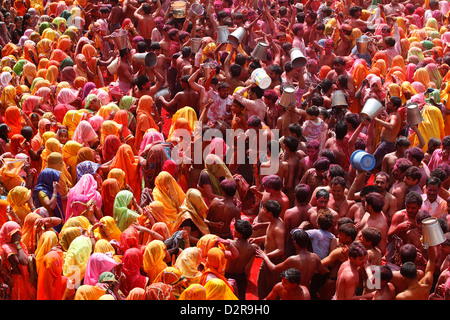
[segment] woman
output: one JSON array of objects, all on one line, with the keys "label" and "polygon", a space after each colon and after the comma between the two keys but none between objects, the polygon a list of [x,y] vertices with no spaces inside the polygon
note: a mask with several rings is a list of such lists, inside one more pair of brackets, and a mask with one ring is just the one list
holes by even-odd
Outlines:
[{"label": "woman", "polygon": [[190,243],[195,245],[198,241],[201,236],[205,235],[210,233],[209,229],[204,220],[206,216],[208,208],[204,200],[200,191],[196,189],[192,188],[187,191],[185,200],[181,206],[179,215],[177,217],[174,223],[174,230],[182,229],[187,231],[189,235],[189,239]]},{"label": "woman", "polygon": [[107,178],[109,179],[104,180],[102,185],[101,192],[103,208],[102,207],[103,215],[106,216],[111,216],[112,218],[113,214],[114,204],[116,196],[120,191],[120,187],[119,182],[115,179],[111,178]]},{"label": "woman", "polygon": [[87,117],[88,113],[88,111],[84,109],[79,109],[81,110],[69,110],[64,117],[62,124],[63,126],[67,127],[69,134],[69,139],[72,139],[75,130],[79,123]]},{"label": "woman", "polygon": [[182,292],[178,300],[206,300],[206,291],[204,287],[202,285],[194,283],[195,284],[192,284]]},{"label": "woman", "polygon": [[[137,287],[133,289],[132,289],[127,296],[126,300],[147,300],[147,297],[146,292],[143,288]],[[122,288],[121,291],[123,292]]]},{"label": "woman", "polygon": [[61,143],[55,138],[53,137],[46,140],[44,146],[45,144],[45,148],[42,152],[41,155],[42,165],[42,169],[46,168],[47,167],[48,157],[49,157],[51,153],[56,152],[62,154],[62,147]]},{"label": "woman", "polygon": [[110,170],[107,176],[108,179],[116,179],[119,184],[120,189],[123,190],[127,189],[126,179],[126,175],[124,171],[122,169],[116,168],[114,168]]},{"label": "woman", "polygon": [[[8,126],[11,130],[7,133],[9,138],[16,134],[20,134],[23,126],[22,121],[21,113],[20,109],[16,106],[8,106],[4,114],[4,121]],[[2,98],[2,102],[3,104],[3,100]]]},{"label": "woman", "polygon": [[111,161],[117,153],[118,150],[122,143],[118,137],[114,135],[108,135],[105,140],[102,147],[102,163],[105,163]]},{"label": "woman", "polygon": [[25,187],[21,186],[17,186],[10,190],[7,197],[7,201],[11,207],[11,208],[16,214],[23,223],[25,218],[31,211],[31,209],[35,209],[31,197],[31,190]]},{"label": "woman", "polygon": [[53,152],[48,155],[47,161],[47,168],[55,169],[60,172],[60,179],[59,184],[60,188],[59,190],[63,201],[63,205],[67,197],[69,189],[73,187],[73,183],[72,178],[70,174],[67,170],[67,168],[64,163],[62,153],[57,152]]},{"label": "woman", "polygon": [[155,185],[155,180],[158,174],[163,170],[163,166],[165,162],[169,159],[169,157],[166,152],[164,145],[157,143],[149,148],[147,153],[141,153],[141,156],[145,157],[146,159],[145,163],[143,167],[143,171],[145,182],[145,186],[149,188],[154,189]]},{"label": "woman", "polygon": [[168,284],[172,286],[172,293],[177,300],[181,294],[187,287],[185,278],[180,271],[175,267],[168,267],[161,271],[157,276],[153,283],[157,283],[162,282],[160,283]]},{"label": "woman", "polygon": [[114,117],[114,121],[123,127],[122,135],[124,138],[126,143],[130,145],[133,149],[135,147],[134,138],[134,137],[128,126],[129,121],[128,120],[129,116],[128,115],[128,111],[124,110],[119,110],[115,113]]},{"label": "woman", "polygon": [[36,297],[36,289],[30,284],[30,275],[27,268],[28,262],[28,252],[25,246],[21,240],[22,234],[20,225],[13,221],[8,221],[0,228],[0,243],[2,262],[7,269],[12,271],[9,274],[13,283],[11,290],[11,300],[34,300]]},{"label": "woman", "polygon": [[144,252],[143,261],[143,269],[146,273],[149,279],[149,283],[153,283],[159,273],[164,270],[168,266],[164,260],[168,254],[166,250],[166,246],[162,241],[158,240],[152,240],[146,247]]},{"label": "woman", "polygon": [[168,226],[171,234],[176,231],[175,226],[175,222],[180,212],[180,207],[183,203],[186,196],[178,184],[172,176],[168,172],[162,171],[158,174],[155,180],[155,187],[153,193],[154,200],[159,201],[163,204],[165,214],[169,221],[169,225]]},{"label": "woman", "polygon": [[141,183],[142,185],[141,166],[141,160],[139,157],[135,157],[132,150],[130,146],[126,144],[122,144],[119,148],[116,155],[112,161],[110,167],[111,169],[118,168],[124,171],[125,173],[126,184],[130,186],[136,199],[140,199],[142,190]]},{"label": "woman", "polygon": [[140,269],[143,263],[143,254],[141,250],[137,248],[131,248],[126,250],[123,257],[123,263],[122,272],[124,279],[120,281],[120,289],[124,295],[128,296],[132,290],[136,288],[140,288],[144,289],[149,283],[149,278],[141,274]]},{"label": "woman", "polygon": [[186,278],[189,285],[198,284],[202,275],[203,274],[199,271],[199,267],[202,261],[202,254],[200,249],[196,247],[190,247],[184,249],[177,258],[174,266],[179,269],[185,278]]},{"label": "woman", "polygon": [[143,154],[145,150],[149,147],[153,146],[155,142],[164,142],[164,135],[155,129],[151,128],[146,132],[141,143],[139,151],[140,154]]},{"label": "woman", "polygon": [[59,235],[59,243],[63,252],[67,252],[73,240],[82,235],[82,229],[79,227],[68,227],[61,231]]},{"label": "woman", "polygon": [[238,300],[238,299],[226,282],[221,279],[216,278],[209,281],[208,281],[204,287],[206,292],[206,300]]},{"label": "woman", "polygon": [[70,244],[65,256],[63,268],[63,275],[69,278],[74,275],[79,275],[79,277],[75,276],[79,281],[83,281],[88,261],[93,249],[92,240],[86,236],[82,235],[75,238]]},{"label": "woman", "polygon": [[77,174],[76,170],[77,162],[77,156],[79,151],[82,147],[83,146],[79,143],[72,140],[70,140],[64,145],[63,150],[63,156],[64,162],[66,165],[73,181],[77,181]]},{"label": "woman", "polygon": [[101,253],[93,253],[89,258],[87,264],[83,284],[88,285],[93,285],[97,284],[100,274],[107,271],[111,271],[113,268],[117,266],[117,261],[105,254]]},{"label": "woman", "polygon": [[153,112],[153,98],[147,95],[145,95],[140,98],[138,103],[138,107],[136,111],[137,117],[137,124],[135,136],[135,148],[139,151],[143,137],[147,130],[151,128],[155,129],[159,131],[159,128],[155,122],[152,114]]},{"label": "woman", "polygon": [[113,135],[120,139],[122,139],[122,134],[123,126],[119,124],[112,120],[106,120],[102,123],[101,128],[100,144],[102,147],[105,141],[105,140],[109,135]]},{"label": "woman", "polygon": [[99,228],[94,230],[94,232],[96,239],[105,239],[109,241],[114,240],[115,240],[120,243],[121,235],[121,231],[119,230],[113,217],[107,216],[102,217],[99,222],[100,223],[100,227]]},{"label": "woman", "polygon": [[231,287],[228,283],[227,279],[225,277],[225,269],[226,261],[225,254],[223,250],[217,247],[212,247],[207,253],[207,257],[206,261],[205,268],[202,273],[200,280],[200,285],[205,285],[209,280],[216,278],[220,279],[227,283],[227,285]]},{"label": "woman", "polygon": [[46,254],[50,252],[54,246],[58,245],[58,239],[57,234],[52,230],[51,230],[44,232],[40,237],[35,251],[36,261],[36,270],[39,275],[40,271],[40,270],[44,260]]},{"label": "woman", "polygon": [[102,207],[102,199],[100,194],[97,190],[98,186],[97,182],[92,175],[83,175],[80,179],[75,185],[74,187],[69,190],[67,204],[66,215],[67,219],[72,217],[74,213],[71,205],[74,200],[74,195],[84,195],[91,201],[95,201],[95,205],[100,208]]},{"label": "woman", "polygon": [[212,154],[208,154],[205,160],[205,169],[201,171],[198,183],[199,189],[202,193],[205,199],[207,206],[213,198],[217,196],[223,196],[222,191],[220,187],[220,182],[222,178],[229,179],[233,179],[231,173],[225,163],[216,155]]},{"label": "woman", "polygon": [[77,161],[76,165],[77,165],[85,161],[97,162],[96,159],[96,153],[92,148],[88,147],[84,147],[80,148],[77,154]]},{"label": "woman", "polygon": [[137,205],[136,198],[134,198],[133,193],[127,190],[122,190],[115,196],[113,215],[117,226],[119,230],[123,231],[129,227],[132,223],[136,221],[140,214],[135,211],[130,209],[131,204],[138,210],[141,209]]},{"label": "woman", "polygon": [[97,300],[106,293],[106,290],[99,287],[100,286],[92,285],[82,285],[76,289],[74,300]]},{"label": "woman", "polygon": [[42,267],[39,273],[38,271],[37,296],[37,300],[66,300],[74,293],[68,287],[68,278],[62,275],[63,265],[63,257],[55,251],[51,251],[45,255],[42,262]]},{"label": "woman", "polygon": [[[63,207],[61,197],[59,190],[60,172],[54,169],[46,168],[40,173],[38,178],[37,183],[33,190],[32,197],[33,197],[33,201],[36,207],[45,207],[48,211],[50,216],[59,218],[63,221],[65,220],[64,218]],[[58,224],[54,229],[59,232],[61,230],[62,224]]]},{"label": "woman", "polygon": [[97,172],[100,166],[98,163],[87,160],[77,164],[77,180],[80,180],[83,175],[89,174],[93,176],[97,181],[98,185],[101,185],[103,182],[100,176]]}]

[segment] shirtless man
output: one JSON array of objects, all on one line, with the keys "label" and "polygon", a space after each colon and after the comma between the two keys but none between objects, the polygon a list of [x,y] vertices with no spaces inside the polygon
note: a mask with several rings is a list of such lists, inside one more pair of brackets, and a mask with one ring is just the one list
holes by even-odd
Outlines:
[{"label": "shirtless man", "polygon": [[304,183],[309,185],[312,190],[316,189],[318,187],[327,185],[326,181],[326,177],[328,170],[330,166],[330,162],[328,158],[324,157],[320,157],[319,159],[314,162],[313,168],[308,169],[302,177],[299,183]]},{"label": "shirtless man", "polygon": [[319,51],[319,69],[323,66],[328,66],[333,69],[333,63],[336,57],[336,55],[333,51],[333,49],[334,43],[332,39],[326,39],[323,47],[320,45],[315,41],[314,40],[313,44],[317,51]]},{"label": "shirtless man", "polygon": [[112,5],[110,14],[108,18],[109,28],[109,30],[110,34],[121,27],[121,21],[123,21],[123,8],[119,5],[119,1],[117,0],[110,0],[111,5]]},{"label": "shirtless man", "polygon": [[276,299],[285,300],[311,300],[310,294],[308,290],[305,286],[300,285],[301,280],[302,276],[301,272],[294,268],[291,268],[281,273],[282,278],[281,282],[277,283],[273,288],[269,294],[264,300],[278,300]]},{"label": "shirtless man", "polygon": [[[411,143],[408,138],[403,136],[399,136],[395,141],[395,151],[387,154],[383,157],[382,163],[381,170],[387,173],[392,172],[397,159],[406,157],[406,150],[410,147]],[[392,186],[395,180],[393,175],[391,173],[389,182],[389,186]]]},{"label": "shirtless man", "polygon": [[290,235],[291,230],[298,227],[304,221],[308,221],[309,217],[308,218],[307,213],[311,206],[308,202],[310,195],[311,191],[308,185],[304,184],[300,184],[295,187],[295,206],[285,211],[284,221],[286,232],[285,257],[288,257],[295,254],[295,249],[293,239]]},{"label": "shirtless man", "polygon": [[134,18],[138,20],[137,29],[140,34],[144,39],[149,48],[151,44],[151,39],[153,28],[154,30],[155,24],[154,19],[159,15],[161,4],[160,0],[156,0],[157,7],[153,14],[151,13],[152,9],[150,4],[146,2],[142,3],[140,7],[134,12]]},{"label": "shirtless man", "polygon": [[340,75],[344,75],[348,78],[347,85],[347,91],[349,94],[350,98],[355,97],[355,92],[354,81],[353,77],[350,72],[346,71],[345,68],[346,64],[346,60],[341,56],[338,56],[334,59],[333,64],[333,69],[327,74],[326,79],[329,79],[332,83],[336,84]]},{"label": "shirtless man", "polygon": [[320,143],[316,140],[309,140],[306,144],[306,152],[307,156],[301,159],[299,163],[299,167],[298,171],[299,171],[300,178],[303,177],[304,173],[308,170],[312,168],[315,162],[319,157],[320,149]]},{"label": "shirtless man", "polygon": [[284,137],[289,136],[289,125],[292,123],[299,123],[302,118],[306,118],[306,111],[302,109],[298,108],[293,104],[285,108],[285,112],[279,117],[278,118],[276,122],[276,129],[278,129],[280,133],[280,137]]},{"label": "shirtless man", "polygon": [[399,158],[396,162],[392,171],[392,175],[394,176],[395,181],[391,188],[389,192],[395,197],[397,202],[396,211],[403,209],[405,206],[405,198],[407,191],[408,187],[404,181],[404,174],[408,168],[412,166],[412,162],[404,158]]},{"label": "shirtless man", "polygon": [[335,136],[328,139],[327,140],[324,145],[324,149],[331,149],[335,155],[336,159],[336,163],[339,163],[348,173],[350,164],[350,156],[348,140],[346,140],[347,126],[345,121],[338,121],[335,126]]},{"label": "shirtless man", "polygon": [[410,262],[407,262],[402,265],[400,272],[407,284],[407,289],[396,295],[395,300],[428,300],[431,290],[433,286],[433,278],[435,266],[436,252],[436,247],[430,246],[428,249],[428,261],[426,267],[424,276],[419,280],[417,275],[418,275],[417,269],[414,263]]},{"label": "shirtless man", "polygon": [[285,192],[289,199],[289,207],[293,207],[295,200],[295,194],[294,189],[300,180],[300,176],[298,168],[298,164],[301,158],[298,155],[298,146],[299,142],[297,138],[292,136],[286,137],[283,142],[284,146],[284,153],[288,155],[286,160],[287,164],[287,173],[285,182],[284,186],[285,188]]},{"label": "shirtless man", "polygon": [[233,219],[236,221],[241,219],[241,210],[235,205],[234,198],[237,189],[237,185],[235,181],[231,179],[225,179],[221,181],[220,186],[225,197],[217,197],[212,200],[207,212],[207,215],[206,219],[210,221],[209,228],[211,233],[215,234],[224,239],[232,239],[232,236],[230,226]]},{"label": "shirtless man", "polygon": [[290,236],[293,238],[297,254],[289,257],[281,263],[277,264],[272,263],[265,253],[261,249],[257,248],[257,257],[262,258],[272,272],[279,273],[290,268],[294,268],[300,271],[302,275],[301,284],[309,289],[311,280],[315,273],[325,274],[327,271],[322,264],[320,259],[317,254],[308,251],[309,236],[303,229],[295,229]]},{"label": "shirtless man", "polygon": [[365,208],[366,212],[360,222],[357,226],[360,231],[364,229],[369,227],[376,228],[381,231],[381,240],[378,247],[384,256],[387,245],[387,240],[388,224],[387,219],[383,213],[382,210],[384,206],[384,197],[378,193],[374,192],[370,193],[366,196],[366,204]]},{"label": "shirtless man", "polygon": [[388,187],[389,175],[382,171],[375,174],[375,178],[374,185],[379,188],[380,194],[384,196],[385,204],[382,210],[388,220],[389,225],[390,224],[392,217],[397,210],[397,200],[395,196],[388,192],[387,187]]},{"label": "shirtless man", "polygon": [[177,77],[177,81],[180,81],[180,79],[183,75],[183,69],[187,66],[192,66],[190,57],[192,52],[190,46],[186,46],[181,49],[181,53],[180,57],[178,57],[176,61]]},{"label": "shirtless man", "polygon": [[228,280],[230,278],[236,280],[238,291],[238,296],[240,300],[245,300],[245,296],[247,285],[247,279],[249,278],[250,272],[255,256],[257,245],[248,243],[248,240],[252,233],[252,225],[246,220],[236,220],[234,226],[234,240],[230,241],[239,252],[239,258],[227,260],[225,272],[225,276]]},{"label": "shirtless man", "polygon": [[418,167],[422,176],[419,182],[419,186],[422,188],[425,186],[427,178],[430,177],[430,171],[426,163],[423,162],[424,155],[425,155],[422,149],[418,147],[412,147],[407,150],[405,154],[407,159],[411,161],[413,165],[414,166]]},{"label": "shirtless man", "polygon": [[117,77],[118,75],[117,81],[120,89],[124,95],[128,94],[128,93],[132,87],[132,83],[134,83],[134,77],[132,73],[131,58],[132,60],[131,52],[129,48],[124,48],[119,51],[120,57],[118,66]]},{"label": "shirtless man", "polygon": [[338,272],[336,286],[336,293],[334,298],[337,300],[357,300],[369,298],[373,295],[371,293],[360,296],[356,296],[356,291],[360,282],[360,271],[364,266],[366,262],[367,256],[367,251],[361,243],[357,242],[353,242],[350,246],[348,250],[348,255],[349,257],[347,261],[341,265]]},{"label": "shirtless man", "polygon": [[[284,260],[284,249],[285,229],[284,224],[280,218],[282,207],[277,201],[269,200],[263,204],[260,214],[263,216],[263,219],[269,222],[267,229],[266,235],[259,237],[250,239],[250,243],[254,243],[258,245],[264,244],[264,251],[272,262],[273,263],[278,264]],[[263,260],[259,271],[257,283],[259,299],[264,299],[269,294],[273,287],[278,281],[279,275],[271,271]]]},{"label": "shirtless man", "polygon": [[190,75],[186,75],[180,78],[180,83],[183,91],[177,93],[170,101],[166,101],[166,99],[162,96],[158,97],[158,101],[161,102],[164,109],[171,114],[173,114],[180,108],[188,106],[194,109],[198,114],[200,110],[199,101],[200,94],[196,91],[191,88],[188,82]]},{"label": "shirtless man", "polygon": [[392,220],[387,233],[388,241],[393,244],[394,239],[393,238],[397,237],[403,240],[403,243],[407,243],[407,233],[409,230],[417,227],[416,216],[422,205],[423,201],[421,195],[416,192],[409,192],[405,197],[405,209],[399,210],[393,215]]},{"label": "shirtless man", "polygon": [[328,191],[324,189],[319,189],[316,194],[316,204],[318,205],[312,207],[307,211],[306,215],[309,219],[302,222],[299,227],[306,230],[311,228],[318,229],[319,227],[317,220],[318,212],[321,210],[329,210],[333,216],[334,224],[333,231],[337,225],[337,221],[339,218],[339,214],[335,211],[329,208],[328,205],[330,195]]},{"label": "shirtless man", "polygon": [[343,177],[337,176],[331,179],[330,190],[331,195],[328,204],[329,207],[338,213],[339,217],[348,217],[353,220],[354,217],[348,215],[351,213],[350,209],[356,202],[352,200],[348,200],[345,194],[346,181]]},{"label": "shirtless man", "polygon": [[379,267],[380,281],[380,288],[374,291],[372,300],[394,300],[395,296],[395,288],[391,281],[393,276],[393,272],[392,271],[388,266],[384,265],[383,265]]},{"label": "shirtless man", "polygon": [[398,135],[400,131],[402,123],[400,115],[398,112],[398,108],[402,106],[402,101],[399,97],[393,96],[386,102],[386,114],[384,120],[378,117],[374,119],[376,123],[380,124],[382,126],[380,134],[380,138],[381,140],[377,148],[373,154],[376,161],[375,168],[380,167],[384,156],[389,153],[395,151],[395,142]]},{"label": "shirtless man", "polygon": [[[288,162],[281,159],[276,159],[274,163],[272,163],[272,159],[276,156],[274,154],[272,158],[272,151],[271,153],[272,148],[279,148],[279,142],[274,140],[272,140],[267,143],[267,156],[266,161],[261,162],[260,169],[260,173],[259,178],[261,179],[267,176],[262,174],[261,170],[267,168],[267,170],[277,163],[278,163],[278,170],[276,174],[280,177],[283,183],[284,187],[288,178]],[[279,158],[279,156],[278,151],[276,154],[278,158]]]}]

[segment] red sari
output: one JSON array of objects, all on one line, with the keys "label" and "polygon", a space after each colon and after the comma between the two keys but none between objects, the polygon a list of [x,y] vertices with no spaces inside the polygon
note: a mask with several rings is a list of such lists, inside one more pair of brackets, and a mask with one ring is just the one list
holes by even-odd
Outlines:
[{"label": "red sari", "polygon": [[37,300],[62,300],[63,295],[66,289],[67,283],[68,278],[62,275],[63,265],[63,260],[61,256],[58,252],[54,251],[50,251],[45,255],[42,266],[38,275],[37,294]]}]

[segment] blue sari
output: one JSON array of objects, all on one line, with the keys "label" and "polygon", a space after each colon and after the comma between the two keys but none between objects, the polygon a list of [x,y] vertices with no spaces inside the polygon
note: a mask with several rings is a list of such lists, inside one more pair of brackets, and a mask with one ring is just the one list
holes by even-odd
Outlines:
[{"label": "blue sari", "polygon": [[[35,206],[39,207],[43,206],[39,199],[39,192],[41,191],[45,193],[51,199],[53,192],[53,182],[59,182],[60,178],[60,172],[54,169],[46,168],[42,170],[38,178],[36,186],[34,188],[32,196]],[[57,199],[57,204],[53,210],[54,216],[60,218],[64,221],[63,205],[62,204],[61,196],[58,192]],[[63,223],[61,223],[53,228],[60,233]]]}]

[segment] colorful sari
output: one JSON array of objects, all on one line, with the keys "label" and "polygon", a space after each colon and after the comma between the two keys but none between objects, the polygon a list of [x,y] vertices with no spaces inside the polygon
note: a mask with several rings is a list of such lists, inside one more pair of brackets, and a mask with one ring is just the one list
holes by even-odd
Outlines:
[{"label": "colorful sari", "polygon": [[102,147],[107,136],[111,135],[115,135],[116,137],[120,138],[120,133],[123,127],[123,126],[112,120],[106,120],[102,123],[101,128],[100,144]]},{"label": "colorful sari", "polygon": [[[16,134],[20,134],[22,129],[22,118],[20,113],[20,109],[16,106],[15,105],[11,105],[6,108],[6,110],[4,114],[4,121],[11,129],[11,130],[8,134],[9,139],[10,138]],[[4,102],[3,95],[2,93],[2,103],[8,105],[8,103]],[[6,87],[3,92],[4,94],[6,89]],[[14,97],[15,95],[15,88],[14,90]]]},{"label": "colorful sari", "polygon": [[85,236],[77,236],[71,243],[66,253],[64,261],[63,272],[63,276],[69,277],[75,274],[79,274],[79,278],[80,282],[84,277],[88,261],[92,251],[92,243],[90,238]]},{"label": "colorful sari", "polygon": [[74,186],[74,187],[70,189],[68,194],[66,214],[67,219],[71,218],[75,213],[72,208],[71,205],[74,200],[74,195],[84,195],[90,200],[95,200],[97,207],[100,208],[102,207],[102,199],[100,194],[97,190],[98,187],[97,182],[92,175],[83,175]]},{"label": "colorful sari", "polygon": [[169,221],[169,225],[168,226],[171,234],[176,231],[175,226],[175,222],[180,212],[180,207],[183,203],[185,199],[186,195],[178,184],[172,176],[168,172],[162,171],[158,174],[155,180],[155,187],[153,190],[153,194],[154,200],[159,201],[163,204],[165,214]]},{"label": "colorful sari", "polygon": [[199,284],[202,274],[198,268],[202,261],[202,255],[200,250],[196,247],[190,247],[184,249],[177,258],[174,266],[180,270],[183,275],[187,280],[188,284]]},{"label": "colorful sari", "polygon": [[130,186],[133,191],[135,198],[140,200],[142,188],[142,176],[141,178],[139,159],[135,159],[132,149],[128,144],[124,144],[119,147],[116,155],[112,161],[111,168],[118,168],[124,171],[125,175],[126,183]]},{"label": "colorful sari", "polygon": [[101,296],[105,295],[106,291],[98,286],[94,285],[81,285],[76,291],[75,295],[74,300],[98,300]]},{"label": "colorful sari", "polygon": [[128,296],[131,291],[135,288],[140,288],[145,289],[149,279],[140,273],[140,269],[143,263],[143,254],[141,250],[137,248],[131,248],[126,250],[123,257],[123,265],[122,272],[125,277],[123,281],[120,282],[120,289],[124,294]]},{"label": "colorful sari", "polygon": [[63,251],[63,252],[67,252],[71,244],[77,237],[81,236],[81,231],[80,227],[66,227],[59,235],[59,244],[60,244]]},{"label": "colorful sari", "polygon": [[113,217],[107,216],[105,216],[100,219],[100,222],[104,222],[105,226],[103,226],[94,230],[94,234],[97,240],[98,239],[105,239],[109,241],[114,240],[120,242],[121,235],[121,231],[118,228]]},{"label": "colorful sari", "polygon": [[206,291],[205,289],[202,285],[195,283],[193,284],[192,284],[182,292],[178,300],[206,300]]},{"label": "colorful sari", "polygon": [[238,300],[238,299],[231,289],[227,284],[227,282],[221,279],[215,278],[216,279],[212,279],[206,283],[204,287],[206,292],[206,300]]},{"label": "colorful sari", "polygon": [[75,130],[72,139],[73,140],[83,145],[88,147],[90,146],[90,142],[98,138],[97,134],[94,130],[89,122],[85,120],[82,120],[78,125]]},{"label": "colorful sari", "polygon": [[117,180],[112,178],[109,178],[104,180],[102,185],[101,192],[102,199],[103,203],[103,215],[108,216],[113,216],[114,202],[115,199],[120,190],[120,186],[118,181]]},{"label": "colorful sari", "polygon": [[63,259],[59,253],[55,251],[51,251],[43,257],[42,266],[41,270],[38,273],[37,296],[37,300],[62,300],[65,291],[67,286],[67,282],[68,278],[62,275],[63,265]]},{"label": "colorful sari", "polygon": [[127,190],[121,190],[116,196],[114,201],[114,205],[113,214],[116,224],[120,231],[125,231],[131,223],[135,222],[140,215],[134,211],[128,208],[128,206],[131,202],[133,198],[133,193]]},{"label": "colorful sari", "polygon": [[51,230],[52,231],[45,231],[40,237],[35,251],[36,261],[36,270],[39,275],[42,264],[43,266],[44,259],[46,254],[50,252],[50,251],[54,246],[58,244],[58,238],[56,233],[55,232]]},{"label": "colorful sari", "polygon": [[162,241],[158,240],[153,240],[146,246],[143,257],[143,269],[146,273],[149,279],[149,283],[153,283],[159,273],[165,269],[167,265],[164,260],[166,253],[166,246]]},{"label": "colorful sari", "polygon": [[231,288],[226,279],[224,274],[225,274],[226,259],[223,250],[217,247],[212,247],[207,253],[205,268],[202,273],[200,280],[200,284],[204,286],[210,279],[207,278],[211,274],[216,278],[223,280]]},{"label": "colorful sari", "polygon": [[66,165],[70,167],[69,171],[72,179],[72,181],[76,181],[77,177],[76,167],[77,165],[77,156],[79,151],[82,147],[82,145],[72,140],[70,140],[64,145],[63,150],[63,158]]},{"label": "colorful sari", "polygon": [[86,266],[84,279],[83,284],[88,285],[93,285],[97,284],[100,274],[107,271],[111,271],[117,264],[117,261],[107,255],[103,253],[93,253],[89,258]]},{"label": "colorful sari", "polygon": [[147,95],[145,95],[140,98],[138,103],[138,107],[136,111],[137,116],[136,117],[137,123],[135,137],[135,148],[139,150],[144,135],[148,129],[153,128],[159,131],[159,129],[154,120],[152,114],[153,98]]},{"label": "colorful sari", "polygon": [[104,163],[112,160],[115,156],[116,155],[119,148],[122,144],[119,138],[115,135],[108,135],[105,139],[105,140],[102,147],[102,153],[103,161]]},{"label": "colorful sari", "polygon": [[180,208],[180,212],[176,218],[173,226],[173,230],[178,230],[182,224],[186,220],[191,220],[197,227],[200,231],[202,235],[208,234],[210,233],[209,229],[204,220],[206,216],[208,208],[204,200],[200,191],[196,189],[192,188],[186,192],[185,199],[182,204]]}]

